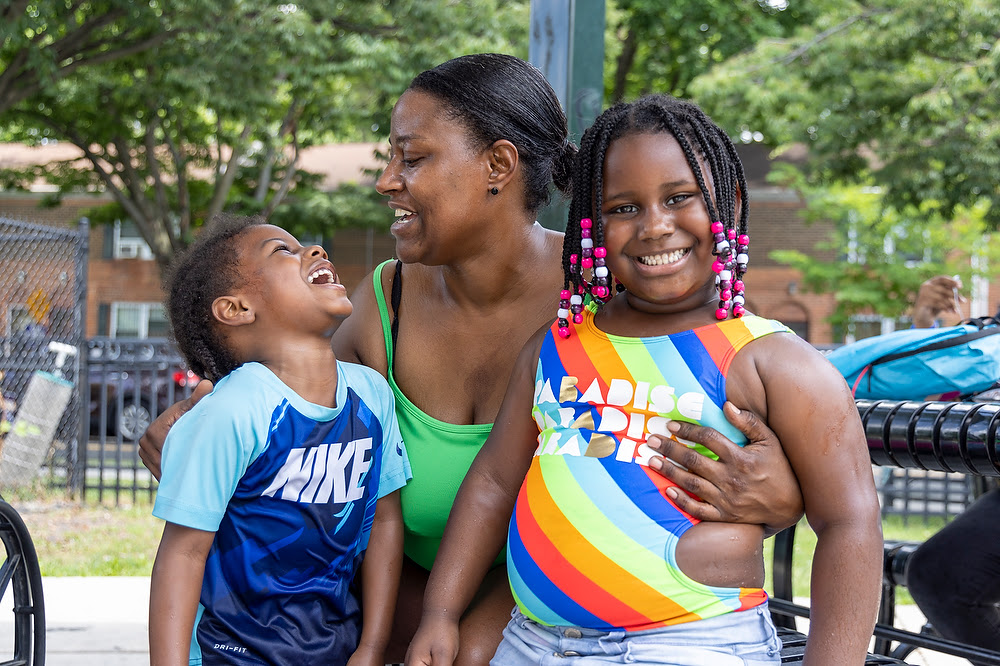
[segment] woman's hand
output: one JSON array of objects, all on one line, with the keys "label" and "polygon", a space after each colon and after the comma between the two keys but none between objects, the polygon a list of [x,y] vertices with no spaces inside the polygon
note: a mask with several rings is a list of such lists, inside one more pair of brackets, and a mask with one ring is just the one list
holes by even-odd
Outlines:
[{"label": "woman's hand", "polygon": [[213,388],[212,382],[202,379],[189,397],[179,401],[169,407],[152,422],[139,440],[139,458],[156,479],[160,480],[161,472],[160,466],[162,450],[168,431],[181,416],[188,411],[203,397],[211,392]]},{"label": "woman's hand", "polygon": [[723,408],[728,420],[749,438],[749,442],[741,448],[714,429],[683,422],[672,422],[668,427],[677,438],[700,443],[720,457],[717,462],[677,441],[656,435],[650,435],[646,443],[665,457],[651,457],[650,467],[675,483],[687,493],[672,488],[667,491],[671,499],[683,510],[702,521],[762,524],[769,535],[797,523],[803,514],[803,502],[797,480],[775,434],[754,413],[740,410],[728,401]]}]

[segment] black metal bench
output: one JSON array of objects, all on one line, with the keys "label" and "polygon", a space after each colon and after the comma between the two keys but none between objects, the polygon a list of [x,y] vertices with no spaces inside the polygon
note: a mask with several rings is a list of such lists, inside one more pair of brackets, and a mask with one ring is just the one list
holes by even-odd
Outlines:
[{"label": "black metal bench", "polygon": [[12,602],[14,637],[12,654],[0,654],[0,666],[43,666],[45,657],[45,642],[46,636],[42,582],[38,561],[32,540],[18,512],[0,497],[0,599],[9,591]]},{"label": "black metal bench", "polygon": [[[872,463],[877,465],[942,472],[959,472],[981,477],[1000,477],[1000,452],[997,447],[997,433],[1000,428],[1000,403],[982,403],[887,401],[857,400],[856,404],[863,422]],[[885,658],[891,661],[867,661],[866,664],[905,663],[897,660],[903,658],[916,648],[924,648],[987,664],[1000,665],[1000,653],[941,638],[927,625],[918,633],[895,628],[895,589],[906,584],[906,571],[909,557],[918,544],[913,542],[887,541],[884,546],[882,597],[875,630],[874,659]],[[792,601],[792,556],[795,527],[775,535],[773,568],[774,594],[769,603],[774,619],[782,632],[795,631],[795,617],[808,617],[809,609]],[[782,651],[782,663],[796,663],[791,653],[787,662],[785,653],[791,646]]]}]

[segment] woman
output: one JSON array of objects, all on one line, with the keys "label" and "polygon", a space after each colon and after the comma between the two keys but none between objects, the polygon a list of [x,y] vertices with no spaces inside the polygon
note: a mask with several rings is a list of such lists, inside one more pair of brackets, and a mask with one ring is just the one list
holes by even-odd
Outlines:
[{"label": "woman", "polygon": [[[553,317],[552,295],[562,287],[561,262],[551,259],[561,251],[563,234],[543,228],[534,220],[549,198],[550,183],[565,190],[575,147],[568,141],[566,120],[555,94],[539,70],[517,58],[495,53],[459,57],[418,75],[397,102],[391,118],[391,159],[375,185],[399,216],[392,228],[399,262],[381,264],[352,294],[353,313],[334,334],[334,350],[339,359],[364,363],[386,376],[395,394],[400,425],[413,470],[413,480],[402,493],[406,554],[392,640],[385,656],[400,662],[420,619],[424,587],[456,492],[498,414],[516,356],[526,340]],[[704,444],[721,455],[717,463],[669,440],[659,450],[691,471],[664,462],[659,471],[705,501],[682,498],[683,508],[701,519],[761,523],[774,530],[794,523],[801,514],[801,497],[780,490],[797,484],[774,436],[750,414],[727,414],[756,444],[740,449],[714,431],[685,425],[677,436]],[[458,664],[486,664],[493,655],[514,605],[502,562],[489,572],[462,623]],[[181,408],[159,418],[140,442],[142,459],[157,473],[160,442]]]}]

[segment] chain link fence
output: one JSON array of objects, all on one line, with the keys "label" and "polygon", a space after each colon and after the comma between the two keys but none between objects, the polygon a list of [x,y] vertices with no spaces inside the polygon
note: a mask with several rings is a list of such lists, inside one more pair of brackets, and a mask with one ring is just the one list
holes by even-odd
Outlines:
[{"label": "chain link fence", "polygon": [[87,439],[86,426],[81,420],[82,408],[80,385],[81,351],[85,349],[85,317],[87,262],[89,230],[85,219],[74,229],[27,222],[0,216],[0,398],[2,413],[0,420],[0,490],[31,484],[47,473],[50,483],[73,485],[80,443]]}]

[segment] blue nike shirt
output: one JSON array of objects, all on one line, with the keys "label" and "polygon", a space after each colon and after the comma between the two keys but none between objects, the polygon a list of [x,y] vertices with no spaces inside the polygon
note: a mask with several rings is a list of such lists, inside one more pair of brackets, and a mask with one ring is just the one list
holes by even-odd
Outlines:
[{"label": "blue nike shirt", "polygon": [[263,663],[344,664],[355,650],[360,634],[361,610],[354,579],[366,549],[378,499],[402,487],[412,475],[395,416],[393,396],[383,376],[364,366],[338,362],[337,407],[331,409],[305,401],[260,363],[247,363],[228,375],[171,428],[163,450],[162,476],[152,514],[168,522],[217,533],[207,560],[190,653],[190,664],[256,664]]}]

